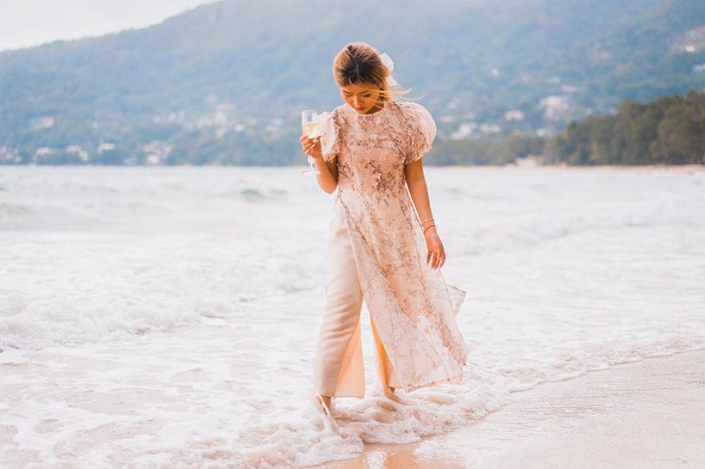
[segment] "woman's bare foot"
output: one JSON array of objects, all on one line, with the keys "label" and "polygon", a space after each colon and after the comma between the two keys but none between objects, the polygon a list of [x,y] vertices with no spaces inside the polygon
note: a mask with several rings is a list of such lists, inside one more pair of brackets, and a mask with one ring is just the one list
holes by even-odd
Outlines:
[{"label": "woman's bare foot", "polygon": [[317,399],[324,413],[329,416],[331,415],[332,398],[330,396],[320,395],[316,395]]},{"label": "woman's bare foot", "polygon": [[386,398],[392,400],[396,402],[399,402],[399,398],[395,393],[395,388],[390,386],[386,386],[384,389],[384,393]]}]

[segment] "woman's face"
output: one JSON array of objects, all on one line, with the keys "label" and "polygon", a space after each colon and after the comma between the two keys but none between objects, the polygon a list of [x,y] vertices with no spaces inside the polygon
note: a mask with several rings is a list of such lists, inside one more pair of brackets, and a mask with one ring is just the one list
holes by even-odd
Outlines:
[{"label": "woman's face", "polygon": [[340,87],[341,96],[345,103],[352,107],[358,114],[370,114],[382,108],[383,104],[380,100],[380,91],[379,87],[373,84],[364,82],[360,82]]}]

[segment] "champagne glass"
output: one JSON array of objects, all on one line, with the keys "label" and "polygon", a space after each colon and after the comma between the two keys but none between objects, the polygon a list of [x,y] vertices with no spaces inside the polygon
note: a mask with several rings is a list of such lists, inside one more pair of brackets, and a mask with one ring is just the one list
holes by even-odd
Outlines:
[{"label": "champagne glass", "polygon": [[[314,110],[306,110],[302,112],[302,125],[303,135],[305,135],[314,138],[318,136],[318,113]],[[309,167],[307,170],[302,171],[302,173],[311,174],[319,174],[320,172],[314,169],[313,162],[314,162],[312,156],[307,156]]]}]

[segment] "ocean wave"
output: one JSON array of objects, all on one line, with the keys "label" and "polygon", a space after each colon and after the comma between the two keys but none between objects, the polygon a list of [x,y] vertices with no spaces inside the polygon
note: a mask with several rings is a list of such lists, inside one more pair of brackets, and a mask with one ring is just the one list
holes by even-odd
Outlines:
[{"label": "ocean wave", "polygon": [[244,188],[236,192],[227,194],[233,196],[238,199],[248,202],[273,201],[277,201],[281,200],[287,196],[288,192],[285,190],[269,188],[268,189],[248,188]]},{"label": "ocean wave", "polygon": [[6,216],[10,217],[21,216],[30,216],[35,212],[29,206],[25,205],[15,204],[0,202],[0,217]]}]

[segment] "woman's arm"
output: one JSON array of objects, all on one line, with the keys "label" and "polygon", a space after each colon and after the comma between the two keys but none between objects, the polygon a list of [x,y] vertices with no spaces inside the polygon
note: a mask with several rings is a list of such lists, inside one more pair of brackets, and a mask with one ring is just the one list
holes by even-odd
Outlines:
[{"label": "woman's arm", "polygon": [[326,193],[331,194],[336,190],[338,181],[337,166],[337,156],[333,161],[329,162],[324,161],[321,148],[320,138],[313,138],[303,135],[300,139],[304,153],[313,158],[317,169],[319,173],[316,178],[319,185]]},{"label": "woman's arm", "polygon": [[433,269],[441,268],[445,262],[446,258],[443,245],[437,232],[431,209],[429,197],[422,164],[422,159],[419,159],[405,166],[405,178],[412,199],[419,217],[423,223],[424,235],[428,251],[427,256],[427,261]]}]

